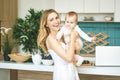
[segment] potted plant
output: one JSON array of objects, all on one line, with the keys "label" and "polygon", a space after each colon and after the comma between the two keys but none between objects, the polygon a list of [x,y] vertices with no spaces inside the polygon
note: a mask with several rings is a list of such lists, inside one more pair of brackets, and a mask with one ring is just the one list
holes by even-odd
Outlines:
[{"label": "potted plant", "polygon": [[12,37],[12,28],[1,27],[0,30],[1,28],[1,45],[0,43],[1,47],[1,52],[3,53],[4,59],[5,61],[9,61],[11,59],[8,57],[8,53],[9,55],[11,53],[13,49],[16,44],[16,42]]},{"label": "potted plant", "polygon": [[43,10],[37,11],[33,10],[35,9],[31,9],[27,11],[29,12],[29,14],[25,16],[25,19],[19,18],[18,18],[16,23],[13,28],[13,38],[17,40],[19,45],[23,45],[23,46],[22,50],[26,52],[31,52],[29,53],[34,54],[37,50],[38,49],[37,44],[37,38],[38,34],[39,26],[40,19],[43,12]]}]

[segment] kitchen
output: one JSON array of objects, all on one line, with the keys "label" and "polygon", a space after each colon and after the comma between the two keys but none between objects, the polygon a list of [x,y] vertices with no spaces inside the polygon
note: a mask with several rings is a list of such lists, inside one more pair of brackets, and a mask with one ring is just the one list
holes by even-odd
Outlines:
[{"label": "kitchen", "polygon": [[[71,10],[75,10],[79,15],[79,19],[80,23],[78,24],[82,25],[84,31],[87,28],[88,28],[87,31],[96,29],[95,33],[98,34],[97,32],[101,32],[103,31],[109,34],[106,35],[113,37],[114,37],[112,40],[111,38],[107,39],[110,44],[108,45],[113,46],[120,46],[119,40],[120,26],[120,12],[119,5],[120,1],[118,0],[82,0],[70,0],[72,1],[67,0],[63,1],[53,0],[52,1],[48,0],[34,0],[36,1],[28,0],[12,0],[15,1],[17,3],[16,7],[15,7],[14,7],[17,11],[17,15],[14,16],[16,16],[24,18],[27,13],[27,12],[31,7],[37,10],[43,9],[47,9],[50,8],[55,9],[60,13],[61,19],[62,20],[64,20],[64,15],[67,11]],[[38,66],[36,66],[36,68],[29,65],[30,66],[34,69],[36,70],[34,71],[29,71],[29,68],[28,71],[22,71],[25,69],[21,69],[19,70],[19,67],[15,67],[7,68],[10,69],[18,69],[18,72],[12,70],[13,74],[10,74],[9,75],[9,70],[5,69],[6,70],[1,70],[0,73],[1,76],[0,77],[3,77],[3,74],[1,73],[2,71],[5,75],[8,74],[8,75],[9,76],[4,78],[9,78],[10,75],[12,76],[14,73],[14,78],[15,76],[14,72],[19,74],[15,74],[18,76],[18,80],[28,80],[29,75],[31,75],[36,74],[33,76],[35,76],[39,78],[41,77],[45,74],[47,75],[46,79],[51,79],[52,73],[50,73],[52,69],[52,67],[48,67],[45,71],[47,70],[50,72],[36,72],[37,70],[39,71],[39,69],[37,69]],[[115,76],[111,76],[107,75],[105,76],[101,75],[97,75],[97,73],[95,73],[95,75],[90,75],[93,74],[94,74],[92,70],[91,68],[83,68],[82,70],[86,69],[85,73],[81,74],[80,73],[81,79],[82,80],[89,80],[87,79],[94,80],[98,79],[107,80],[116,80],[120,79],[119,74],[120,76],[119,72],[117,77]],[[91,17],[91,16],[95,19],[91,21],[88,20],[88,21],[85,20],[84,22],[84,16]],[[87,54],[88,57],[86,57],[90,59],[89,60],[93,61],[95,60],[94,55],[90,54],[91,55]],[[113,19],[109,21],[105,21],[104,17],[106,16],[109,16],[113,18]],[[7,26],[10,25],[12,26],[12,23],[15,21],[11,17],[10,22],[12,19],[13,22],[10,23],[4,22],[7,24],[3,24]],[[9,4],[10,1],[3,0],[4,4]],[[16,64],[6,64],[6,66],[16,66]],[[118,67],[114,70],[113,68],[113,71],[118,71],[117,68],[119,69],[119,67]],[[109,31],[108,29],[109,25],[111,27]],[[14,2],[11,1],[11,3],[14,3],[14,6],[16,6]],[[23,67],[26,65],[20,65],[19,66]],[[8,80],[10,79],[1,79],[4,80]],[[37,80],[38,79],[34,79],[35,77],[33,79],[33,80]],[[113,24],[115,27],[115,28],[113,28]],[[103,28],[106,26],[107,26],[105,29]],[[92,26],[92,28],[88,27],[91,26]],[[99,27],[97,30],[96,27]],[[10,80],[15,80],[16,79],[12,79]],[[6,16],[5,19],[6,20],[7,20]],[[10,9],[13,10],[14,12],[14,9]],[[6,9],[6,10],[10,11],[7,9]],[[114,39],[115,37],[117,39]],[[86,74],[86,75],[83,74],[87,73]],[[116,28],[117,28],[117,30],[115,29]],[[113,35],[110,34],[112,33]],[[117,72],[112,72],[115,73]],[[1,5],[1,1],[0,3]],[[46,4],[47,2],[47,6]],[[85,26],[86,28],[84,28]],[[106,69],[105,67],[104,69]],[[102,70],[101,68],[100,70]],[[89,72],[90,70],[90,73]],[[109,74],[109,71],[108,72]],[[40,75],[41,73],[41,76]]]}]

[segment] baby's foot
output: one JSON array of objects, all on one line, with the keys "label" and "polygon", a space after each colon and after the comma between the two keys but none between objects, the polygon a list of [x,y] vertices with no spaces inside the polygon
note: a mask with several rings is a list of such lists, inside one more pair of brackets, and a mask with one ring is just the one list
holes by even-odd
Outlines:
[{"label": "baby's foot", "polygon": [[76,65],[76,66],[80,66],[84,60],[84,58],[79,55],[75,55],[75,59],[77,60]]}]

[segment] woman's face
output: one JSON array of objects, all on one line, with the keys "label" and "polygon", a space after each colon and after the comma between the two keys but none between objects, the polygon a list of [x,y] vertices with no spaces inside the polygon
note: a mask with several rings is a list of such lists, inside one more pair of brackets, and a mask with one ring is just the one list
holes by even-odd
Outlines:
[{"label": "woman's face", "polygon": [[47,25],[45,26],[49,27],[49,28],[51,32],[54,31],[58,31],[60,28],[60,19],[58,15],[54,12],[52,14],[51,12],[48,16],[47,21]]}]

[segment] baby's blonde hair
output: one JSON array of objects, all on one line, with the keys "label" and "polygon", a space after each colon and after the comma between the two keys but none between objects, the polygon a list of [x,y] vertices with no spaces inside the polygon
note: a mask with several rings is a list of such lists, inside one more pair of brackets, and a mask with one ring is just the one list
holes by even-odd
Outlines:
[{"label": "baby's blonde hair", "polygon": [[75,11],[71,11],[67,13],[65,19],[66,21],[67,16],[70,17],[76,16],[75,17],[76,19],[75,20],[77,24],[78,20],[78,15]]}]

